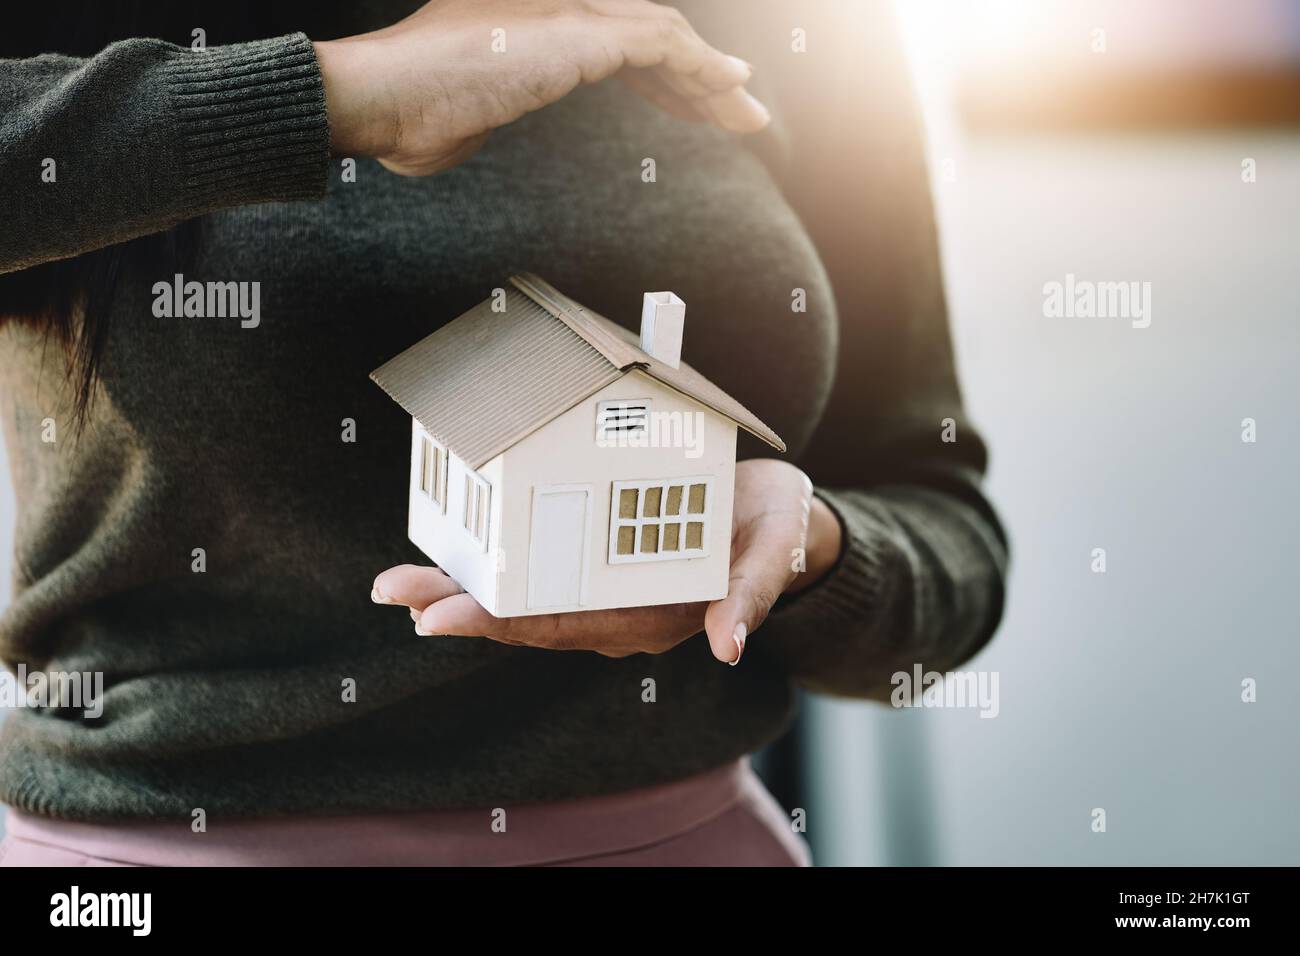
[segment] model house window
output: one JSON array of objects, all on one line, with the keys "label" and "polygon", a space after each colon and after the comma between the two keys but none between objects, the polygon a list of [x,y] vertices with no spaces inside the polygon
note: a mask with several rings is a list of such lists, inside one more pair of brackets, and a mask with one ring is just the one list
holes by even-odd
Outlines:
[{"label": "model house window", "polygon": [[445,512],[446,506],[446,494],[448,451],[426,435],[421,435],[420,440],[420,490]]},{"label": "model house window", "polygon": [[619,563],[701,557],[708,554],[708,528],[711,503],[711,477],[700,477],[650,481],[614,482],[610,526],[609,562]]},{"label": "model house window", "polygon": [[467,471],[465,478],[463,524],[473,541],[485,550],[487,545],[490,501],[490,485],[479,475]]},{"label": "model house window", "polygon": [[647,434],[649,410],[649,399],[634,400],[603,401],[598,404],[597,417],[597,441],[599,445],[618,444],[627,440],[644,438]]}]

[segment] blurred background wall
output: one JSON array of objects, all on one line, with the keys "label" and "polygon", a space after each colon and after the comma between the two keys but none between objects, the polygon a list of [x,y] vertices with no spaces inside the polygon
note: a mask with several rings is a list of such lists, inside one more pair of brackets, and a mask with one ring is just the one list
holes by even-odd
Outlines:
[{"label": "blurred background wall", "polygon": [[[7,453],[3,437],[0,435],[0,610],[7,608],[12,598],[13,580],[14,543],[16,511]],[[0,804],[0,836],[3,836],[5,810],[4,806]],[[5,719],[6,709],[0,706],[0,723]]]},{"label": "blurred background wall", "polygon": [[[949,302],[968,409],[992,447],[989,490],[1013,537],[1013,569],[1005,624],[988,649],[964,668],[999,674],[1000,713],[990,720],[971,710],[914,710],[807,698],[797,748],[811,841],[821,864],[1300,864],[1300,764],[1295,687],[1300,671],[1300,633],[1292,601],[1300,527],[1300,126],[1300,5],[1281,0],[1008,3],[896,0],[897,10],[924,107]],[[1045,318],[1043,285],[1069,275],[1082,280],[1151,282],[1151,325],[1140,330],[1124,319]],[[1092,572],[1093,548],[1106,548],[1106,573]],[[1106,809],[1106,833],[1092,832],[1094,807]],[[1241,701],[1245,678],[1257,680],[1257,702]],[[1257,442],[1242,442],[1244,418],[1257,421]]]},{"label": "blurred background wall", "polygon": [[[1125,3],[980,0],[899,0],[897,10],[923,102],[952,321],[968,407],[992,447],[989,489],[1012,534],[1014,561],[1007,614],[999,636],[968,668],[998,673],[999,716],[982,720],[977,710],[912,709],[807,698],[791,740],[768,756],[769,770],[807,811],[809,839],[823,864],[1300,864],[1300,766],[1294,681],[1300,678],[1300,633],[1293,604],[1300,464],[1300,130],[1300,5],[1283,0],[1143,0]],[[1127,320],[1045,318],[1042,287],[1069,274],[1084,280],[1151,282],[1151,325],[1137,330]],[[6,481],[0,488],[0,603],[8,601],[15,506]],[[1242,443],[1242,419],[1257,421],[1257,442]],[[1240,699],[1245,678],[1257,680],[1257,702]],[[1092,572],[1094,548],[1106,549],[1106,573]],[[1092,832],[1094,808],[1106,810],[1106,833]],[[1254,182],[1243,181],[1244,161],[1253,159]]]}]

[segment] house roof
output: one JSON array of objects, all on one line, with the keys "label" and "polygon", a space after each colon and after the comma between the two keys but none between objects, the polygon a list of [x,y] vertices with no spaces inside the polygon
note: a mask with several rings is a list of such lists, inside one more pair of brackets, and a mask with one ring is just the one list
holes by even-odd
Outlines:
[{"label": "house roof", "polygon": [[470,467],[476,469],[583,400],[635,369],[703,404],[784,453],[783,440],[742,405],[684,362],[676,369],[641,351],[637,335],[579,304],[533,274],[511,277],[504,312],[493,312],[490,297],[374,370],[369,376],[408,413]]}]

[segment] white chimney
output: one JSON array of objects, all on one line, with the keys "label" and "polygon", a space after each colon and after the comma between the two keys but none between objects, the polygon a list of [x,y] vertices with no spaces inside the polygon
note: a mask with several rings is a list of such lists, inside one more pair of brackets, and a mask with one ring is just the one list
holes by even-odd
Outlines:
[{"label": "white chimney", "polygon": [[641,350],[673,368],[679,368],[684,327],[685,302],[671,292],[645,292],[643,299],[643,308],[641,322],[640,345]]}]

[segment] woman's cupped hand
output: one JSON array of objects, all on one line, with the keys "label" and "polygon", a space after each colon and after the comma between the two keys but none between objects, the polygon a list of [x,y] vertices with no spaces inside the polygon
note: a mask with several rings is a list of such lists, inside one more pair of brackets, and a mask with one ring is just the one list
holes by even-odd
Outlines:
[{"label": "woman's cupped hand", "polygon": [[315,44],[323,79],[334,155],[375,157],[390,170],[405,175],[429,175],[449,168],[471,157],[492,130],[557,101],[578,87],[616,76],[653,103],[680,118],[709,122],[738,134],[760,130],[770,121],[767,109],[744,89],[752,67],[706,43],[677,9],[645,0],[432,0],[405,19],[382,30]]},{"label": "woman's cupped hand", "polygon": [[375,579],[371,596],[376,603],[408,607],[417,633],[426,636],[473,636],[515,645],[562,650],[590,650],[613,658],[638,653],[663,653],[703,631],[717,660],[732,664],[739,662],[749,636],[758,628],[781,595],[808,586],[826,573],[839,559],[842,533],[838,518],[821,499],[814,496],[809,478],[794,465],[772,459],[742,461],[737,467],[728,594],[719,601],[505,618],[492,616],[439,568],[405,565],[386,570]]}]

